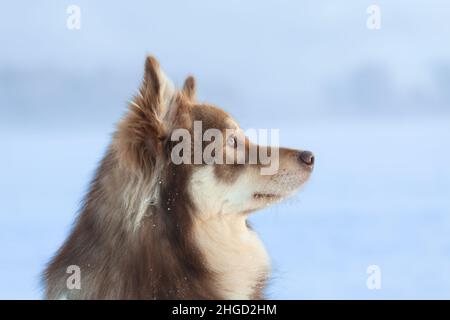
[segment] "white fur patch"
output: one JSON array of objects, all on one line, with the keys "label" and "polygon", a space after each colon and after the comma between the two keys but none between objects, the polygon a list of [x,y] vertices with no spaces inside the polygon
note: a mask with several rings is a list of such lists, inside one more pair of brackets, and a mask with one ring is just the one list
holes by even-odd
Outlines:
[{"label": "white fur patch", "polygon": [[194,228],[195,238],[199,246],[205,257],[210,269],[215,273],[217,284],[217,289],[225,299],[251,299],[254,292],[260,284],[261,280],[265,279],[270,271],[270,262],[269,257],[262,243],[256,234],[246,226],[246,217],[241,215],[237,216],[222,215],[217,217],[204,220],[200,218],[196,220]]},{"label": "white fur patch", "polygon": [[191,182],[191,193],[198,210],[194,224],[194,234],[198,245],[205,257],[209,267],[215,274],[217,281],[217,290],[227,299],[250,299],[260,283],[270,273],[270,259],[262,243],[255,232],[249,229],[246,224],[247,215],[236,210],[244,203],[252,203],[252,190],[243,190],[243,186],[247,185],[247,179],[243,174],[242,181],[230,185],[217,180],[211,166],[200,169],[194,173]]}]

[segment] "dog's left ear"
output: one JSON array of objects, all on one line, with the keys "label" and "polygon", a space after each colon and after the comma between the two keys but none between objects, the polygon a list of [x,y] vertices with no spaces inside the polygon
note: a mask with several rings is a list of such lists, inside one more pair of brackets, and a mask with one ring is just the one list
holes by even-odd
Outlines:
[{"label": "dog's left ear", "polygon": [[140,170],[146,172],[151,172],[157,157],[162,149],[162,143],[167,133],[167,119],[169,115],[176,113],[172,109],[177,94],[172,83],[167,77],[160,67],[158,62],[154,57],[150,56],[146,58],[143,81],[138,93],[129,104],[129,111],[119,124],[114,140],[113,146],[120,161],[125,167]]},{"label": "dog's left ear", "polygon": [[175,94],[175,90],[172,81],[169,79],[161,68],[158,61],[152,56],[148,56],[145,63],[144,78],[141,86],[139,90],[139,96],[135,97],[134,101],[143,108],[149,110],[153,109],[154,114],[160,119],[162,119],[168,111],[172,100]]},{"label": "dog's left ear", "polygon": [[196,85],[195,80],[193,76],[188,76],[185,81],[183,87],[182,91],[183,95],[191,101],[195,101],[196,99]]}]

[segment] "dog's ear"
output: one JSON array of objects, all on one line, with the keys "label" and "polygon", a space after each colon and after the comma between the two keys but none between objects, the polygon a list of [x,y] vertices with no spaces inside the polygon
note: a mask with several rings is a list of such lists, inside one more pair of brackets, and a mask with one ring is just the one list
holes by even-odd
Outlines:
[{"label": "dog's ear", "polygon": [[183,90],[182,91],[185,97],[189,99],[191,101],[195,101],[196,99],[196,85],[195,80],[193,76],[188,76],[185,81],[183,86]]},{"label": "dog's ear", "polygon": [[172,81],[168,78],[160,67],[159,62],[152,56],[147,57],[145,64],[144,77],[138,95],[134,97],[132,107],[138,107],[154,112],[159,119],[163,118],[169,109],[171,102],[175,94],[175,90]]},{"label": "dog's ear", "polygon": [[154,57],[150,56],[146,58],[143,81],[137,95],[130,102],[129,111],[125,117],[119,124],[117,132],[114,138],[113,146],[115,149],[120,161],[129,168],[137,168],[145,170],[150,170],[153,166],[157,156],[160,152],[166,135],[166,125],[165,120],[174,102],[176,95],[173,84],[162,71],[158,62]]}]

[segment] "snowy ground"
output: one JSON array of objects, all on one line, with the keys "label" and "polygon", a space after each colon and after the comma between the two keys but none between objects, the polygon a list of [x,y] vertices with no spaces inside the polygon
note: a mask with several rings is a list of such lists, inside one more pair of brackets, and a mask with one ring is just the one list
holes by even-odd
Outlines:
[{"label": "snowy ground", "polygon": [[[289,201],[256,214],[252,219],[255,228],[260,234],[272,256],[274,265],[274,276],[268,291],[269,297],[277,299],[347,298],[366,299],[393,298],[450,298],[450,117],[421,119],[339,119],[301,123],[297,128],[281,128],[281,142],[285,145],[313,150],[316,154],[317,164],[311,181],[300,193]],[[33,299],[42,297],[39,287],[39,275],[45,264],[66,236],[93,170],[109,140],[108,130],[84,133],[44,132],[0,131],[1,156],[0,161],[0,186],[2,203],[0,207],[1,243],[0,268],[0,299]],[[366,286],[366,267],[373,264],[380,266],[382,274],[382,290],[368,290]]]},{"label": "snowy ground", "polygon": [[[23,5],[23,1],[5,2],[0,13],[0,224],[0,298],[40,298],[39,273],[66,236],[91,176],[108,142],[113,122],[118,120],[128,100],[141,81],[144,57],[148,52],[159,58],[162,66],[179,87],[189,72],[197,78],[200,101],[213,102],[234,114],[244,127],[281,128],[282,145],[313,150],[317,157],[317,166],[310,182],[294,199],[255,215],[252,220],[274,258],[274,278],[267,293],[273,298],[450,298],[450,43],[445,40],[450,32],[449,1],[429,0],[426,7],[419,1],[377,1],[381,11],[381,30],[367,29],[367,3],[356,0],[340,1],[181,1],[175,0],[122,2],[77,0],[81,13],[81,30],[71,30],[66,27],[68,1],[40,0]],[[366,289],[366,267],[373,264],[378,265],[382,273],[382,290]]]}]

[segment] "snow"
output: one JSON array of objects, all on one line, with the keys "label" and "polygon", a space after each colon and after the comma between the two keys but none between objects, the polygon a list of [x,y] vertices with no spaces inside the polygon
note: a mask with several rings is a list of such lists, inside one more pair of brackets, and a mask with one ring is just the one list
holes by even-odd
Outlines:
[{"label": "snow", "polygon": [[[268,289],[269,297],[277,299],[352,298],[450,298],[450,240],[448,233],[450,226],[450,155],[448,144],[450,138],[449,119],[411,119],[407,122],[345,118],[302,124],[295,128],[285,128],[280,131],[281,145],[314,150],[316,157],[316,166],[311,180],[299,194],[283,203],[255,214],[251,220],[270,252],[274,265],[274,276]],[[90,178],[109,140],[107,132],[65,133],[2,132],[0,140],[4,152],[0,162],[2,177],[2,212],[0,216],[2,253],[0,257],[0,298],[29,299],[40,298],[39,273],[66,236]],[[366,286],[366,268],[374,264],[380,266],[382,274],[382,290],[368,290]]]},{"label": "snow", "polygon": [[[0,299],[41,299],[39,276],[45,265],[67,235],[89,181],[110,139],[110,134],[140,82],[145,54],[154,53],[177,86],[191,73],[197,78],[200,100],[214,103],[231,112],[244,128],[280,129],[281,145],[312,150],[318,160],[311,180],[297,196],[281,204],[254,215],[251,219],[273,258],[274,276],[267,291],[269,297],[279,299],[346,298],[369,299],[392,298],[450,298],[450,44],[445,40],[450,32],[449,3],[443,0],[430,0],[427,6],[416,0],[405,3],[380,0],[382,20],[379,32],[366,29],[366,4],[353,0],[344,2],[321,1],[178,1],[172,0],[161,2],[138,1],[134,4],[79,0],[82,18],[80,31],[66,29],[67,3],[44,0],[23,5],[20,0],[4,4],[0,13],[0,199]],[[380,266],[382,286],[380,290],[367,290],[368,265]]]}]

